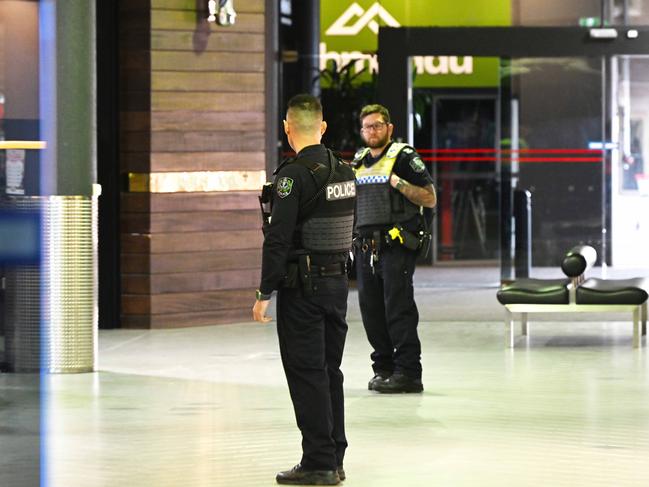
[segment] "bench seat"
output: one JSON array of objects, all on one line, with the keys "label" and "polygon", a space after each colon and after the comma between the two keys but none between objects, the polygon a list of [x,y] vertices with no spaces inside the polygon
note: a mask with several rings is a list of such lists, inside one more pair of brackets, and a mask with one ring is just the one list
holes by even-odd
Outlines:
[{"label": "bench seat", "polygon": [[502,304],[569,304],[569,298],[568,286],[571,282],[570,279],[540,279],[526,278],[524,279],[519,279],[509,284],[503,285],[497,294],[498,301]]},{"label": "bench seat", "polygon": [[648,297],[647,289],[649,289],[649,280],[643,278],[621,279],[609,279],[589,278],[577,287],[575,299],[577,304],[623,304],[640,305],[646,302]]},{"label": "bench seat", "polygon": [[529,334],[528,321],[528,313],[587,312],[603,313],[612,312],[631,312],[633,317],[633,348],[641,347],[641,336],[646,335],[647,307],[649,278],[613,279],[584,278],[584,273],[595,263],[597,256],[595,249],[589,246],[575,246],[564,257],[561,267],[569,279],[519,279],[501,286],[497,294],[498,301],[505,306],[506,313],[505,326],[505,343],[509,348],[514,348],[514,324],[513,313],[520,313],[522,333],[525,337]]}]

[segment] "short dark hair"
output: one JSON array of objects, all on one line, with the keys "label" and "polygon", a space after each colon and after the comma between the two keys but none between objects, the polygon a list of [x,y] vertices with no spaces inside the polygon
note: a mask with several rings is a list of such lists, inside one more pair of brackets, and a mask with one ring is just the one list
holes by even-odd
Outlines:
[{"label": "short dark hair", "polygon": [[287,115],[290,113],[292,120],[300,131],[307,131],[312,130],[318,127],[323,118],[323,109],[321,103],[315,96],[308,94],[299,94],[292,97],[288,102]]},{"label": "short dark hair", "polygon": [[318,113],[322,114],[323,109],[321,104],[318,98],[312,95],[308,94],[299,94],[294,96],[289,100],[288,105],[288,110],[293,109],[297,109],[301,111],[312,112]]},{"label": "short dark hair", "polygon": [[390,116],[389,112],[387,108],[379,104],[370,104],[363,107],[359,116],[361,124],[365,117],[371,114],[378,113],[383,116],[383,121],[387,123],[391,123]]}]

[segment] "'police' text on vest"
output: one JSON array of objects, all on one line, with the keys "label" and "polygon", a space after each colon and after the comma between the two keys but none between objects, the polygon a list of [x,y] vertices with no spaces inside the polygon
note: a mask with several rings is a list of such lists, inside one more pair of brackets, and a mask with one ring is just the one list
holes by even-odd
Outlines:
[{"label": "'police' text on vest", "polygon": [[345,182],[341,182],[328,185],[326,189],[326,197],[327,201],[346,199],[355,197],[356,193],[355,182],[353,181],[347,181]]}]

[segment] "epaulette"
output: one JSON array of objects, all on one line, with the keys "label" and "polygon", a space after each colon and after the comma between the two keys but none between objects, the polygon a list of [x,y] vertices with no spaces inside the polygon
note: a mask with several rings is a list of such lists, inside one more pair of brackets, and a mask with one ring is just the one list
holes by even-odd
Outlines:
[{"label": "epaulette", "polygon": [[391,158],[396,157],[402,150],[406,153],[411,153],[415,150],[408,144],[398,142],[394,142],[390,147],[385,155],[387,158]]},{"label": "epaulette", "polygon": [[283,160],[273,172],[273,175],[277,175],[282,168],[287,165],[295,161],[296,157],[288,157]]},{"label": "epaulette", "polygon": [[365,147],[365,148],[360,149],[356,152],[352,161],[351,160],[351,165],[353,168],[357,168],[361,166],[363,158],[369,153],[370,149],[369,147]]}]

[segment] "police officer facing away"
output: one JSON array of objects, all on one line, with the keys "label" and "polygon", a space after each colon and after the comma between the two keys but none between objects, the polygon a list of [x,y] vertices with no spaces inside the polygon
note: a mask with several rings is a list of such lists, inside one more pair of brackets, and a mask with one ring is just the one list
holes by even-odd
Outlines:
[{"label": "police officer facing away", "polygon": [[279,484],[335,485],[345,478],[343,460],[347,444],[344,425],[343,375],[340,368],[347,329],[346,319],[348,284],[345,266],[352,240],[355,197],[354,171],[320,143],[327,124],[323,121],[321,103],[312,95],[297,95],[289,101],[284,130],[297,157],[284,161],[275,172],[270,215],[265,214],[262,275],[253,312],[254,320],[262,322],[270,321],[266,313],[271,293],[277,289],[277,326],[281,356],[298,425],[302,435],[302,460],[291,470],[278,473],[276,479]]},{"label": "police officer facing away", "polygon": [[374,350],[371,354],[374,374],[368,385],[368,389],[383,393],[414,393],[423,392],[421,360],[421,347],[417,332],[419,314],[414,300],[413,277],[418,250],[428,246],[429,235],[425,231],[421,207],[433,208],[436,204],[436,195],[432,180],[419,156],[411,146],[391,141],[393,130],[388,110],[384,107],[376,104],[363,107],[360,115],[361,133],[367,147],[357,152],[354,161],[357,189],[356,237],[354,243],[360,307],[363,322],[368,339]]}]

